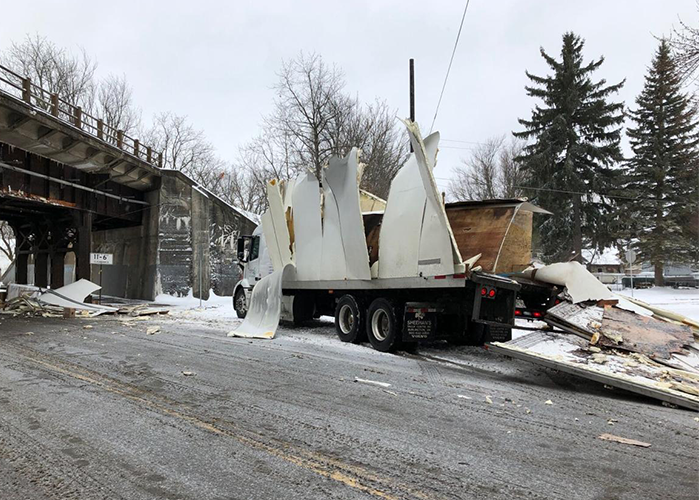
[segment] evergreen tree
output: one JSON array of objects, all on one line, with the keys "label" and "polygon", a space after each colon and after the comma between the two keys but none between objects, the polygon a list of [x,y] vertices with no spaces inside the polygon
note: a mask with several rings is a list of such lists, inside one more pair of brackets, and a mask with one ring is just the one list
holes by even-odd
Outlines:
[{"label": "evergreen tree", "polygon": [[628,201],[625,206],[631,222],[633,245],[640,254],[641,258],[652,263],[655,269],[655,283],[663,286],[663,267],[665,262],[697,262],[698,242],[698,142],[696,109],[691,96],[682,92],[682,80],[666,39],[662,40],[646,76],[644,88],[636,100],[637,109],[630,112],[633,125],[628,129],[633,155],[626,167],[626,183],[627,193],[637,199]]},{"label": "evergreen tree", "polygon": [[545,260],[552,261],[566,259],[572,256],[581,262],[581,251],[584,245],[601,249],[613,240],[610,222],[614,212],[610,195],[617,186],[620,170],[614,167],[623,158],[619,147],[624,111],[623,103],[608,102],[608,98],[622,87],[625,81],[612,85],[606,85],[606,80],[592,81],[592,74],[603,64],[604,58],[584,64],[582,52],[584,40],[570,32],[564,34],[560,62],[540,48],[540,53],[554,74],[542,77],[525,72],[534,85],[526,87],[527,94],[542,101],[532,112],[531,120],[519,119],[525,130],[514,135],[531,141],[518,159],[524,171],[527,185],[536,189],[524,191],[534,202],[554,214],[536,221]]}]

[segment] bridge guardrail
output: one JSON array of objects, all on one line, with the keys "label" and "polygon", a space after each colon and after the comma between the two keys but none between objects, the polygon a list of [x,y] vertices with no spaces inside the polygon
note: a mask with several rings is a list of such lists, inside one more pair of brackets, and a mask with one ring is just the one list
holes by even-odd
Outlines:
[{"label": "bridge guardrail", "polygon": [[75,105],[63,99],[57,94],[49,91],[33,83],[30,78],[21,76],[5,66],[0,65],[0,92],[5,92],[47,112],[53,116],[81,130],[98,139],[106,142],[152,165],[162,167],[162,152],[155,152],[152,147],[143,145],[138,139],[130,137],[124,131],[119,130]]}]

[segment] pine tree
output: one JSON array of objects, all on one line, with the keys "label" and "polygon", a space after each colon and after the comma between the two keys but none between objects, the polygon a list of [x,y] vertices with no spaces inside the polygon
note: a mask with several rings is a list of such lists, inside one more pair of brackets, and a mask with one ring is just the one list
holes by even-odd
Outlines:
[{"label": "pine tree", "polygon": [[631,221],[633,245],[643,259],[654,264],[656,285],[663,285],[663,267],[665,262],[697,262],[698,244],[698,154],[697,111],[690,95],[683,93],[681,77],[666,40],[662,39],[646,76],[644,88],[636,100],[637,109],[629,112],[634,125],[628,131],[633,154],[626,167],[626,192],[636,199],[628,201],[625,205]]},{"label": "pine tree", "polygon": [[582,52],[584,40],[570,32],[564,34],[560,62],[540,48],[540,53],[554,74],[542,77],[525,72],[534,85],[526,87],[527,95],[542,100],[532,112],[531,120],[518,119],[525,130],[514,135],[531,141],[519,159],[526,177],[527,185],[536,189],[524,190],[534,202],[552,212],[552,216],[538,218],[537,225],[545,260],[562,260],[572,256],[580,261],[583,244],[601,249],[613,240],[610,221],[614,215],[612,200],[608,197],[617,186],[620,169],[615,167],[622,159],[620,144],[621,125],[624,119],[623,103],[609,102],[608,98],[622,87],[625,81],[607,86],[605,80],[594,82],[591,77],[604,61],[603,57],[584,65]]}]

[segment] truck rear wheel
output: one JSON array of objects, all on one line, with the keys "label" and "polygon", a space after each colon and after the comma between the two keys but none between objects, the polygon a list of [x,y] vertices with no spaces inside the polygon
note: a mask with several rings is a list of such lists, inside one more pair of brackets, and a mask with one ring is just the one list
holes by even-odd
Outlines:
[{"label": "truck rear wheel", "polygon": [[400,339],[400,323],[393,306],[387,299],[379,298],[373,301],[370,306],[367,315],[366,324],[367,336],[372,346],[377,350],[383,352],[389,352],[395,350],[398,346]]},{"label": "truck rear wheel", "polygon": [[363,324],[363,311],[355,298],[351,295],[344,295],[339,300],[336,306],[335,313],[335,323],[336,333],[342,342],[358,343],[365,339]]},{"label": "truck rear wheel", "polygon": [[247,303],[244,289],[240,286],[236,291],[233,302],[234,308],[239,319],[245,319],[247,312]]}]

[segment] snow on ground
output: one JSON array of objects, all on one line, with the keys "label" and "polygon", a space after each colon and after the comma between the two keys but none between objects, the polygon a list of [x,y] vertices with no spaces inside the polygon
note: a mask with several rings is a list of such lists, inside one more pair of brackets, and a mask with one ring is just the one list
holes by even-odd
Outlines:
[{"label": "snow on ground", "polygon": [[695,320],[699,320],[700,295],[700,291],[696,289],[674,289],[670,287],[653,287],[648,289],[625,289],[617,293],[623,295],[633,297],[654,306],[674,312],[688,317]]},{"label": "snow on ground", "polygon": [[228,296],[218,296],[210,289],[209,300],[201,300],[201,308],[200,305],[200,300],[192,295],[192,289],[187,296],[179,297],[166,294],[157,295],[155,303],[161,306],[168,306],[170,317],[181,319],[210,324],[221,328],[224,333],[232,330],[240,324],[241,320],[239,320],[232,304],[232,297]]}]

